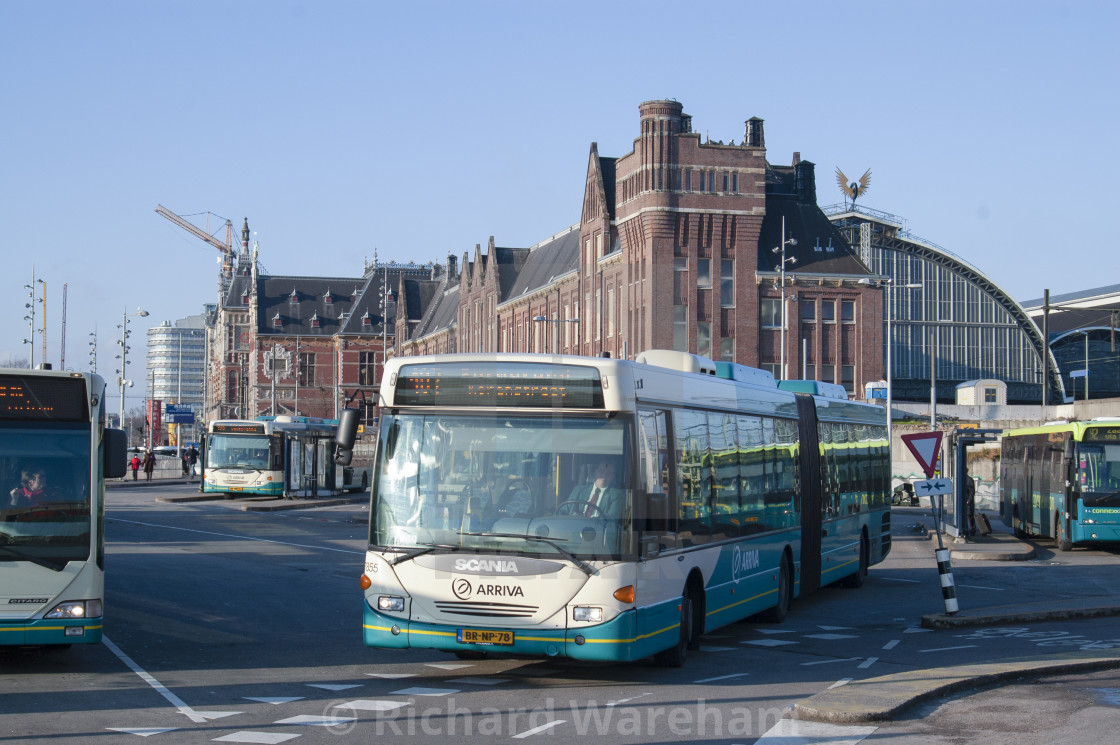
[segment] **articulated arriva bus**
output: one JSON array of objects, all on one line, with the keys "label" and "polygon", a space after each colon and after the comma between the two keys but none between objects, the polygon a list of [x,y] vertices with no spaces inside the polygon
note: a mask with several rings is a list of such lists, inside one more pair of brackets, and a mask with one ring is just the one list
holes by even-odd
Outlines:
[{"label": "articulated arriva bus", "polygon": [[339,420],[289,416],[277,416],[246,420],[220,420],[212,422],[204,445],[202,491],[232,494],[267,495],[286,498],[331,496],[369,488],[370,469],[338,465],[332,457],[339,434]]},{"label": "articulated arriva bus", "polygon": [[648,351],[634,362],[592,357],[496,354],[396,358],[386,365],[380,396],[381,426],[374,469],[369,544],[363,575],[365,644],[375,647],[441,649],[467,658],[495,652],[627,662],[655,655],[661,664],[679,666],[703,633],[758,613],[780,622],[795,598],[838,580],[856,587],[890,549],[889,457],[883,408],[847,401],[842,387],[799,381],[777,384],[767,372],[672,351]]},{"label": "articulated arriva bus", "polygon": [[102,637],[104,598],[104,479],[125,474],[126,441],[124,431],[105,428],[105,383],[97,375],[57,371],[0,369],[0,645],[66,646],[75,643],[98,643]]},{"label": "articulated arriva bus", "polygon": [[1001,518],[1020,536],[1030,535],[1054,538],[1060,551],[1069,551],[1075,544],[1102,541],[1120,541],[1120,419],[1100,419],[1081,422],[1055,423],[1037,427],[1010,430],[1003,433],[1001,444],[1000,489]]}]

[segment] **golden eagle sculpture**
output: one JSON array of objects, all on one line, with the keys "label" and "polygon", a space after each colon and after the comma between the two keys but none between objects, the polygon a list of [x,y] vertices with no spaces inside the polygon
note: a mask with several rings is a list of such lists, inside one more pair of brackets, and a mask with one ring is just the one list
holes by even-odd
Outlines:
[{"label": "golden eagle sculpture", "polygon": [[838,167],[836,170],[837,182],[842,191],[851,201],[853,207],[857,197],[862,196],[869,188],[871,173],[870,168],[856,181],[850,181]]}]

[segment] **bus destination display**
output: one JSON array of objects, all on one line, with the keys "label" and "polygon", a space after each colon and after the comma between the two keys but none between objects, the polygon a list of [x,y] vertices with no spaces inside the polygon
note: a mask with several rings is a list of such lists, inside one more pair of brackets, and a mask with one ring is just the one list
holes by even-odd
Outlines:
[{"label": "bus destination display", "polygon": [[265,434],[265,425],[257,423],[237,423],[215,422],[212,427],[212,432],[217,433],[252,434]]},{"label": "bus destination display", "polygon": [[89,422],[89,411],[84,378],[26,377],[18,375],[0,375],[0,420],[34,420],[80,422]]},{"label": "bus destination display", "polygon": [[603,408],[602,386],[598,370],[588,367],[534,363],[461,362],[402,366],[397,376],[394,401],[396,405],[524,407]]},{"label": "bus destination display", "polygon": [[1120,443],[1120,426],[1095,426],[1086,429],[1083,438],[1083,442],[1105,442]]}]

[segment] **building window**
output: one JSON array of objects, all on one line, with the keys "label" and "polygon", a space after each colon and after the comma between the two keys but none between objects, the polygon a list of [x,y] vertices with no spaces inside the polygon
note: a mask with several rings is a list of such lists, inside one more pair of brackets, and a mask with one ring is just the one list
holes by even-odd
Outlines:
[{"label": "building window", "polygon": [[291,293],[289,298],[289,302],[293,304],[299,304],[299,296],[296,290],[294,288]]},{"label": "building window", "polygon": [[720,292],[721,307],[727,308],[731,308],[735,306],[734,259],[723,259],[721,263]]},{"label": "building window", "polygon": [[361,420],[361,424],[366,428],[372,431],[376,431],[377,420],[376,413],[376,403],[365,401],[360,402]]},{"label": "building window", "polygon": [[998,403],[997,388],[993,387],[989,387],[985,386],[983,398],[985,404],[994,404]]},{"label": "building window", "polygon": [[767,328],[780,329],[782,320],[781,309],[781,299],[777,298],[762,298],[760,305],[760,323],[762,328]]},{"label": "building window", "polygon": [[711,259],[705,258],[699,258],[697,264],[697,289],[710,289],[712,285],[711,276]]},{"label": "building window", "polygon": [[835,300],[822,300],[821,305],[821,318],[823,322],[830,323],[835,323]]},{"label": "building window", "polygon": [[369,386],[376,384],[376,352],[370,351],[359,352],[358,385]]},{"label": "building window", "polygon": [[272,318],[272,326],[275,328],[282,328],[283,324],[282,320],[278,313]]},{"label": "building window", "polygon": [[816,365],[807,363],[803,365],[804,371],[804,378],[807,380],[816,380]]},{"label": "building window", "polygon": [[309,320],[310,326],[313,328],[317,328],[320,326],[320,322],[316,312]]},{"label": "building window", "polygon": [[361,325],[367,328],[372,326],[372,318],[367,310],[361,319]]},{"label": "building window", "polygon": [[821,367],[821,380],[825,382],[836,382],[835,377],[835,365],[829,364],[823,364]]},{"label": "building window", "polygon": [[684,305],[674,305],[673,312],[673,349],[677,351],[688,351],[687,343],[688,329],[688,307]]},{"label": "building window", "polygon": [[799,302],[800,318],[803,323],[814,323],[816,320],[816,310],[815,301],[811,300],[803,300]]},{"label": "building window", "polygon": [[721,337],[720,342],[720,360],[733,361],[734,359],[734,340],[730,337]]},{"label": "building window", "polygon": [[303,387],[314,385],[315,381],[315,353],[299,353],[298,385]]},{"label": "building window", "polygon": [[711,327],[711,322],[698,322],[696,326],[697,330],[697,353],[701,356],[710,357],[711,347],[710,343]]},{"label": "building window", "polygon": [[732,173],[732,192],[736,194],[739,192],[738,175],[737,173]]},{"label": "building window", "polygon": [[855,391],[854,384],[854,378],[855,374],[853,365],[841,365],[841,380],[840,382],[848,393],[852,395]]},{"label": "building window", "polygon": [[841,321],[844,323],[855,323],[855,318],[854,307],[855,303],[851,300],[841,300]]},{"label": "building window", "polygon": [[325,304],[333,304],[333,298],[328,288],[328,290],[324,296],[323,300]]}]

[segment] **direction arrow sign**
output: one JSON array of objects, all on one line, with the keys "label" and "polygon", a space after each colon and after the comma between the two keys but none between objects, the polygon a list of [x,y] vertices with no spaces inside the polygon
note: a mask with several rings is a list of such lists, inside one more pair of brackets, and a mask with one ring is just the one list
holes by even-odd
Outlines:
[{"label": "direction arrow sign", "polygon": [[913,481],[915,493],[919,497],[924,496],[947,495],[953,493],[953,484],[951,479],[945,478]]},{"label": "direction arrow sign", "polygon": [[943,431],[934,431],[930,432],[903,434],[900,438],[918,461],[928,478],[932,478],[935,471],[943,437]]}]

